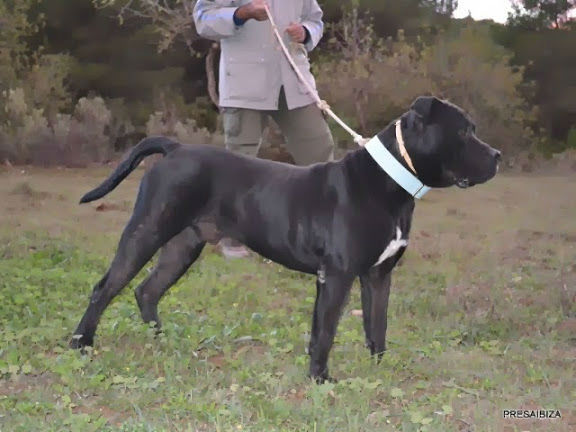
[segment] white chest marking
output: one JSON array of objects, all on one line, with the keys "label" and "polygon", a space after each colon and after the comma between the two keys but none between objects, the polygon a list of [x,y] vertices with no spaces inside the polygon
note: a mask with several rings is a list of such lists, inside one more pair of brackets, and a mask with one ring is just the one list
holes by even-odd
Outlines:
[{"label": "white chest marking", "polygon": [[393,256],[403,247],[407,247],[408,243],[407,239],[402,239],[402,233],[399,227],[397,227],[396,232],[396,238],[392,240],[387,246],[378,259],[374,266],[376,266],[384,262],[388,258]]}]

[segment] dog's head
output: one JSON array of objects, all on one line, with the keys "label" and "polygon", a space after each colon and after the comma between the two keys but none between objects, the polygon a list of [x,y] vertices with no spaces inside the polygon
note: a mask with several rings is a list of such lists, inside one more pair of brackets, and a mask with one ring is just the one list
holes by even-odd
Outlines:
[{"label": "dog's head", "polygon": [[434,97],[420,97],[415,100],[410,109],[403,117],[405,140],[409,148],[408,151],[421,181],[431,187],[446,187],[454,185],[464,188],[486,182],[496,174],[501,153],[478,138],[475,133],[475,125],[469,116],[460,108],[453,104]]}]

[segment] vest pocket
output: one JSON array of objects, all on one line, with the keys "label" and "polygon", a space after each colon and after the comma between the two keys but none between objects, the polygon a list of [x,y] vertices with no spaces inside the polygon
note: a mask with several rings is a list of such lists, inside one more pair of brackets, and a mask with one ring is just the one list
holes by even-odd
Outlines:
[{"label": "vest pocket", "polygon": [[224,92],[231,99],[235,99],[253,101],[260,101],[265,100],[268,96],[269,88],[269,71],[264,59],[249,61],[235,61],[231,59],[226,65],[224,85]]}]

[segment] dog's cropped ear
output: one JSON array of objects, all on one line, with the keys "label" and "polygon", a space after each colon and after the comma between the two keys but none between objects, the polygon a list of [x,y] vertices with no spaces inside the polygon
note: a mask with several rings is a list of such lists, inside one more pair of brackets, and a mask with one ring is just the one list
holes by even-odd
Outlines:
[{"label": "dog's cropped ear", "polygon": [[411,110],[418,114],[424,125],[430,123],[433,117],[434,109],[442,103],[438,98],[431,96],[421,96],[416,99],[411,106]]}]

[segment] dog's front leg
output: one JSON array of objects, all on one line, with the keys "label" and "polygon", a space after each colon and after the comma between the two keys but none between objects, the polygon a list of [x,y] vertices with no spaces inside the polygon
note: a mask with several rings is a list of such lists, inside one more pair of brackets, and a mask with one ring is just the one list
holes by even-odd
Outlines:
[{"label": "dog's front leg", "polygon": [[316,295],[313,312],[312,321],[311,335],[308,348],[308,354],[311,355],[315,348],[317,343],[318,327],[318,305],[321,291],[325,288],[325,274],[324,270],[319,270],[318,275],[316,282]]},{"label": "dog's front leg", "polygon": [[360,277],[361,285],[361,296],[363,311],[363,321],[367,345],[370,350],[372,355],[377,355],[380,360],[386,348],[387,315],[391,281],[391,271],[385,271],[379,268],[373,268],[369,273]]},{"label": "dog's front leg", "polygon": [[317,293],[314,311],[311,339],[309,348],[310,360],[310,376],[319,383],[330,380],[327,363],[330,350],[333,343],[338,323],[352,284],[354,277],[350,275],[339,272],[328,270],[319,275],[317,283]]}]

